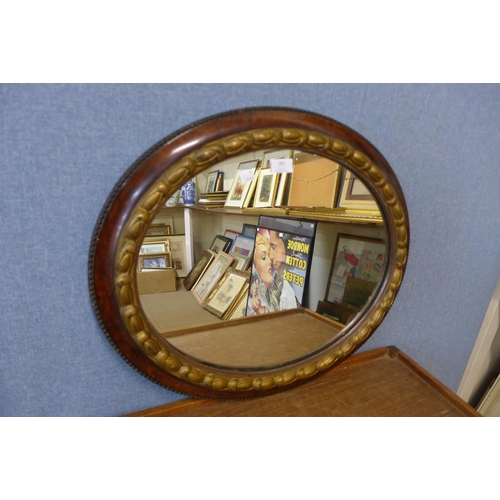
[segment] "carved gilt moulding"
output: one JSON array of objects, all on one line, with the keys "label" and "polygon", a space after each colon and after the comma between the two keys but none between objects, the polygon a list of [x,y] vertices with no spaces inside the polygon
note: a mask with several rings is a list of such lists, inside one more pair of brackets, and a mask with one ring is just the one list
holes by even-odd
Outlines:
[{"label": "carved gilt moulding", "polygon": [[[409,249],[409,224],[406,206],[401,188],[390,166],[380,153],[365,139],[349,128],[328,118],[299,110],[279,108],[249,108],[214,116],[186,128],[160,141],[135,162],[116,185],[100,215],[92,241],[89,264],[90,292],[96,315],[107,338],[122,357],[145,377],[170,389],[195,396],[225,399],[260,396],[293,387],[337,364],[359,348],[374,332],[393,303],[402,281]],[[187,180],[229,158],[248,152],[268,149],[293,149],[320,155],[335,161],[351,170],[369,187],[377,201],[386,224],[388,239],[388,265],[375,297],[360,317],[346,327],[341,338],[310,356],[285,367],[255,372],[220,369],[208,366],[177,351],[151,327],[140,304],[136,280],[136,269],[140,247],[149,225],[158,210]]]}]

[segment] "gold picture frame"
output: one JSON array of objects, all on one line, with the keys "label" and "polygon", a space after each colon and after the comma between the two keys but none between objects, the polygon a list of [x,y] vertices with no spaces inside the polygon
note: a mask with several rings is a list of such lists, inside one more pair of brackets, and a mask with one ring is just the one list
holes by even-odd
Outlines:
[{"label": "gold picture frame", "polygon": [[196,283],[191,290],[191,292],[198,303],[202,305],[208,297],[228,268],[233,262],[234,258],[224,252],[219,252],[213,261]]},{"label": "gold picture frame", "polygon": [[212,193],[216,191],[216,187],[219,171],[220,170],[209,171],[207,178],[206,186],[205,189],[205,193]]},{"label": "gold picture frame", "polygon": [[163,269],[172,268],[172,258],[170,252],[165,252],[161,253],[150,253],[143,255],[139,256],[139,272],[154,270],[159,270]]},{"label": "gold picture frame", "polygon": [[[226,207],[243,208],[244,204],[252,186],[257,173],[260,160],[256,159],[243,162],[240,163],[236,171],[232,186],[229,192],[224,206]],[[243,174],[249,174],[253,178],[243,182],[241,178]]]},{"label": "gold picture frame", "polygon": [[271,207],[274,206],[279,174],[271,172],[270,168],[260,170],[255,195],[253,206],[257,208]]},{"label": "gold picture frame", "polygon": [[159,254],[170,251],[168,242],[161,241],[159,242],[153,242],[143,243],[140,248],[139,255],[155,254]]},{"label": "gold picture frame", "polygon": [[245,290],[245,285],[247,285],[249,280],[249,273],[240,271],[233,268],[229,268],[217,285],[212,291],[203,305],[203,308],[220,318],[224,318],[226,314],[230,311],[234,303],[241,297],[241,293]]},{"label": "gold picture frame", "polygon": [[338,208],[343,208],[369,210],[374,210],[379,211],[378,205],[374,198],[365,185],[353,172],[344,168],[342,175],[343,179],[339,197]]},{"label": "gold picture frame", "polygon": [[188,272],[186,261],[186,250],[185,235],[168,235],[168,237],[154,236],[146,236],[144,239],[143,244],[161,243],[165,243],[165,249],[171,253],[172,262],[172,266],[176,272],[176,277],[183,278],[187,276]]}]

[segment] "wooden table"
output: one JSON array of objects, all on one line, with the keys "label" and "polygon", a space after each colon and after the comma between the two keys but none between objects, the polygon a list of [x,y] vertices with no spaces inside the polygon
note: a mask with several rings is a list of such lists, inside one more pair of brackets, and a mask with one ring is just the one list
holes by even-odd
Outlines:
[{"label": "wooden table", "polygon": [[268,417],[273,416],[338,416],[342,417],[375,416],[451,417],[456,416],[480,416],[479,413],[402,352],[393,346],[355,355],[328,372],[296,388],[266,397],[246,400],[224,401],[195,399],[191,398],[130,414],[125,416],[190,417],[211,416],[215,417],[228,416]]}]

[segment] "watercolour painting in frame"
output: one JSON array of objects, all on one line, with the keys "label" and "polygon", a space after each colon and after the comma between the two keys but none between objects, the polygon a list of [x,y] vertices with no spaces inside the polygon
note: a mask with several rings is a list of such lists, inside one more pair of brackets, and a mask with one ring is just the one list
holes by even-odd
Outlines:
[{"label": "watercolour painting in frame", "polygon": [[198,280],[203,274],[214,258],[215,254],[209,250],[204,250],[200,258],[196,264],[191,270],[186,277],[183,282],[185,288],[188,292],[195,285]]},{"label": "watercolour painting in frame", "polygon": [[241,162],[236,170],[234,180],[228,195],[224,206],[227,207],[242,208],[244,204],[256,175],[257,168],[259,164],[259,160],[251,160],[249,161]]},{"label": "watercolour painting in frame", "polygon": [[368,282],[365,288],[373,288],[375,284],[379,282],[382,277],[383,270],[385,269],[386,255],[386,244],[384,240],[344,234],[338,234],[331,266],[327,288],[324,301],[340,304],[344,303],[344,296],[348,279],[353,285],[360,281]]},{"label": "watercolour painting in frame", "polygon": [[161,253],[152,253],[140,256],[139,261],[139,268],[141,272],[145,270],[150,270],[172,268],[172,263],[171,256],[170,252],[165,252]]},{"label": "watercolour painting in frame", "polygon": [[217,285],[212,291],[203,306],[207,310],[218,317],[223,318],[231,308],[235,301],[239,298],[242,291],[248,283],[249,278],[249,274],[237,270],[233,268],[229,268]]},{"label": "watercolour painting in frame", "polygon": [[232,263],[234,259],[230,255],[223,252],[219,252],[205,272],[194,286],[191,291],[197,302],[201,305],[205,302],[210,293],[217,284],[227,269]]}]

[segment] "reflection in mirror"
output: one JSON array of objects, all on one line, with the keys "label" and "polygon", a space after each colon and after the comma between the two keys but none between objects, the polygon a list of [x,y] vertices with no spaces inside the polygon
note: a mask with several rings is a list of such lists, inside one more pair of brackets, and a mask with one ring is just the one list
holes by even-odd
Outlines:
[{"label": "reflection in mirror", "polygon": [[[221,163],[194,178],[197,194],[196,205],[185,208],[181,193],[176,193],[156,215],[142,244],[137,271],[137,280],[140,303],[152,328],[179,351],[205,364],[242,370],[266,369],[288,364],[309,356],[342,337],[346,327],[366,309],[384,275],[387,263],[386,226],[368,187],[348,170],[327,158],[299,151],[279,150],[251,152]],[[311,316],[303,323],[304,316],[296,313],[301,307],[313,312],[316,327],[311,328]],[[274,322],[268,323],[264,318],[273,314]]]}]

